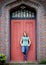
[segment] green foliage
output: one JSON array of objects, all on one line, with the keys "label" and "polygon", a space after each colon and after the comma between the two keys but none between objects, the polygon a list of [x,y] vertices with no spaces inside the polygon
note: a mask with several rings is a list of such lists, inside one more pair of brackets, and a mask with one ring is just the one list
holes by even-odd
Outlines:
[{"label": "green foliage", "polygon": [[46,59],[41,59],[39,63],[40,64],[46,64]]},{"label": "green foliage", "polygon": [[4,54],[0,54],[0,63],[5,63],[6,61],[6,55]]}]

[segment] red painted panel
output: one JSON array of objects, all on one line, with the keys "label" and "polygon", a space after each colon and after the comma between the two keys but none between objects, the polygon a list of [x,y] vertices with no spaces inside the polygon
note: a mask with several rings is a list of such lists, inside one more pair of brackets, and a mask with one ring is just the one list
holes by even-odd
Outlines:
[{"label": "red painted panel", "polygon": [[36,49],[35,36],[35,20],[33,19],[31,20],[12,20],[11,23],[11,60],[16,61],[23,61],[24,59],[23,55],[21,51],[20,40],[22,36],[24,31],[26,31],[32,42],[31,46],[29,47],[28,56],[28,61],[35,61],[36,59]]}]

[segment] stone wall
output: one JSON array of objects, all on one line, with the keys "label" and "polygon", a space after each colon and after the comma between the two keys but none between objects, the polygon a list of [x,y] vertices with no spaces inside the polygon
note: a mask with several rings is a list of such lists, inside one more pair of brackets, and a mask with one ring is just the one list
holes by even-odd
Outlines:
[{"label": "stone wall", "polygon": [[43,17],[41,23],[43,24],[40,24],[40,58],[46,58],[46,16],[44,16],[44,19]]},{"label": "stone wall", "polygon": [[[40,57],[39,56],[40,59],[45,58],[46,58],[46,50],[45,52],[46,48],[46,18],[43,13],[44,13],[44,10],[41,9],[40,17],[41,21],[40,23],[39,21],[39,44],[40,42],[39,47],[39,55]],[[42,14],[43,14],[43,15],[42,16]]]}]

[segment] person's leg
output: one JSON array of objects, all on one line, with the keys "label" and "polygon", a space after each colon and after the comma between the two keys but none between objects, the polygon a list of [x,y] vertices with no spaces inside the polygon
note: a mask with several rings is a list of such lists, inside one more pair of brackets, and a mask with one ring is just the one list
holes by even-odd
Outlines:
[{"label": "person's leg", "polygon": [[22,52],[24,55],[24,62],[26,59],[26,47],[24,46],[22,46]]},{"label": "person's leg", "polygon": [[22,52],[24,55],[24,62],[26,59],[26,50],[25,46],[22,46]]},{"label": "person's leg", "polygon": [[22,46],[22,53],[25,54],[25,48],[26,47]]},{"label": "person's leg", "polygon": [[27,62],[27,56],[28,50],[28,46],[26,46],[25,49],[25,59]]},{"label": "person's leg", "polygon": [[24,61],[28,60],[27,59],[27,58],[28,46],[22,46],[22,52],[24,55]]},{"label": "person's leg", "polygon": [[26,46],[25,48],[24,57],[24,62],[26,59]]}]

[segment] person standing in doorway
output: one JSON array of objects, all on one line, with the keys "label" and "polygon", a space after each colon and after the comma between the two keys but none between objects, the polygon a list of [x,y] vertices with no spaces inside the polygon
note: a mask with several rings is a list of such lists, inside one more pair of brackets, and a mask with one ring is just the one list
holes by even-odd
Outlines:
[{"label": "person standing in doorway", "polygon": [[27,58],[28,48],[31,44],[30,38],[28,37],[26,32],[24,32],[22,37],[20,41],[20,44],[22,48],[22,52],[24,55],[24,61],[27,61]]}]

